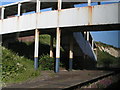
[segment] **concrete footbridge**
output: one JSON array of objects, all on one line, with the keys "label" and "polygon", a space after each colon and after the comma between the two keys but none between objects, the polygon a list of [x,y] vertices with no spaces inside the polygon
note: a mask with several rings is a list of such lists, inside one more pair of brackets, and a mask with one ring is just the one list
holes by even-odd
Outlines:
[{"label": "concrete footbridge", "polygon": [[[97,58],[95,52],[95,47],[94,40],[91,35],[89,31],[95,31],[116,30],[120,30],[120,3],[102,4],[101,5],[100,0],[98,0],[97,5],[92,6],[92,4],[91,0],[86,0],[89,6],[83,7],[74,7],[75,4],[82,4],[87,3],[85,2],[80,2],[83,0],[71,0],[68,2],[65,0],[51,0],[51,2],[48,0],[25,0],[23,1],[22,1],[6,5],[0,6],[0,35],[2,35],[3,43],[4,44],[11,42],[15,40],[19,37],[26,36],[35,35],[35,39],[34,58],[34,68],[37,69],[38,67],[38,56],[39,50],[38,52],[39,44],[39,35],[42,34],[48,34],[51,36],[50,45],[50,57],[53,57],[53,39],[55,36],[56,42],[56,52],[55,57],[56,55],[55,68],[55,72],[59,72],[60,52],[60,46],[62,46],[65,50],[69,51],[69,70],[72,70],[72,66],[74,58],[75,57],[83,59],[84,63],[85,66],[87,61],[91,66],[97,61]],[[51,8],[51,10],[49,11],[45,11],[44,9],[46,8]],[[40,11],[44,10],[44,12]]]}]

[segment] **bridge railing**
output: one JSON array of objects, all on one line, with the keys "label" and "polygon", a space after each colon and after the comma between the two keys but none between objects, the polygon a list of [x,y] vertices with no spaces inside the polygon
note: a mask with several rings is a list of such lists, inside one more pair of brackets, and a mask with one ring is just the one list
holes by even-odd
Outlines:
[{"label": "bridge railing", "polygon": [[[24,14],[25,16],[25,13],[28,14],[39,12],[42,10],[40,9],[51,8],[50,10],[58,10],[58,6],[59,4],[62,9],[69,8],[74,8],[76,4],[81,4],[82,7],[83,5],[83,7],[87,5],[88,6],[98,5],[100,4],[100,0],[98,0],[95,2],[91,2],[91,0],[25,0],[21,1],[13,3],[6,5],[0,6],[0,19],[4,19],[17,16],[20,16]],[[81,6],[79,5],[78,5],[79,7]],[[105,0],[101,0],[103,1]]]}]

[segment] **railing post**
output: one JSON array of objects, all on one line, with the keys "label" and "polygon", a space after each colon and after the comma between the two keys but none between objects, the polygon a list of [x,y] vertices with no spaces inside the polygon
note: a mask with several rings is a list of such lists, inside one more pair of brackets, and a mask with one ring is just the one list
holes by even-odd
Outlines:
[{"label": "railing post", "polygon": [[1,19],[4,19],[4,15],[5,13],[4,12],[5,8],[3,7],[2,6],[1,15]]},{"label": "railing post", "polygon": [[91,6],[91,0],[88,0],[88,6]]},{"label": "railing post", "polygon": [[62,6],[62,0],[58,0],[58,10],[61,10]]},{"label": "railing post", "polygon": [[40,0],[37,0],[36,9],[37,14],[39,11],[40,13]]},{"label": "railing post", "polygon": [[87,31],[87,41],[89,41],[89,37],[90,33],[91,32]]},{"label": "railing post", "polygon": [[18,16],[22,15],[21,14],[21,3],[18,3]]},{"label": "railing post", "polygon": [[92,49],[94,52],[94,40],[92,38]]}]

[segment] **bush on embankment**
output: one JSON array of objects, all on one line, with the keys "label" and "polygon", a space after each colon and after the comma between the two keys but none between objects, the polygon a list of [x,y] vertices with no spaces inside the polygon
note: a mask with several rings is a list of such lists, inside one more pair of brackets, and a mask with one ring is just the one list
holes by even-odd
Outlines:
[{"label": "bush on embankment", "polygon": [[2,82],[7,83],[13,83],[13,82],[15,83],[27,80],[27,79],[35,77],[39,75],[40,74],[39,70],[36,71],[34,70],[33,61],[26,58],[22,56],[19,56],[15,53],[10,50],[9,50],[4,47],[1,47],[0,45],[0,47],[2,51],[2,60],[1,58],[2,62]]},{"label": "bush on embankment", "polygon": [[39,63],[41,70],[54,70],[54,58],[50,58],[49,54],[45,55],[44,54],[40,57],[39,62]]}]

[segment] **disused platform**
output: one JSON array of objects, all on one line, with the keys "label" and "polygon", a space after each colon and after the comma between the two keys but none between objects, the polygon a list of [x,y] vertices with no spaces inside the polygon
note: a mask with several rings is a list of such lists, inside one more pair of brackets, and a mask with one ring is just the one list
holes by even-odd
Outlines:
[{"label": "disused platform", "polygon": [[70,72],[69,72],[65,70],[61,70],[60,72],[56,74],[52,71],[42,71],[40,76],[34,79],[35,80],[30,80],[23,83],[9,85],[5,88],[49,88],[62,89],[70,87],[84,82],[98,77],[102,75],[104,75],[112,72],[112,71],[96,70],[74,70]]}]

